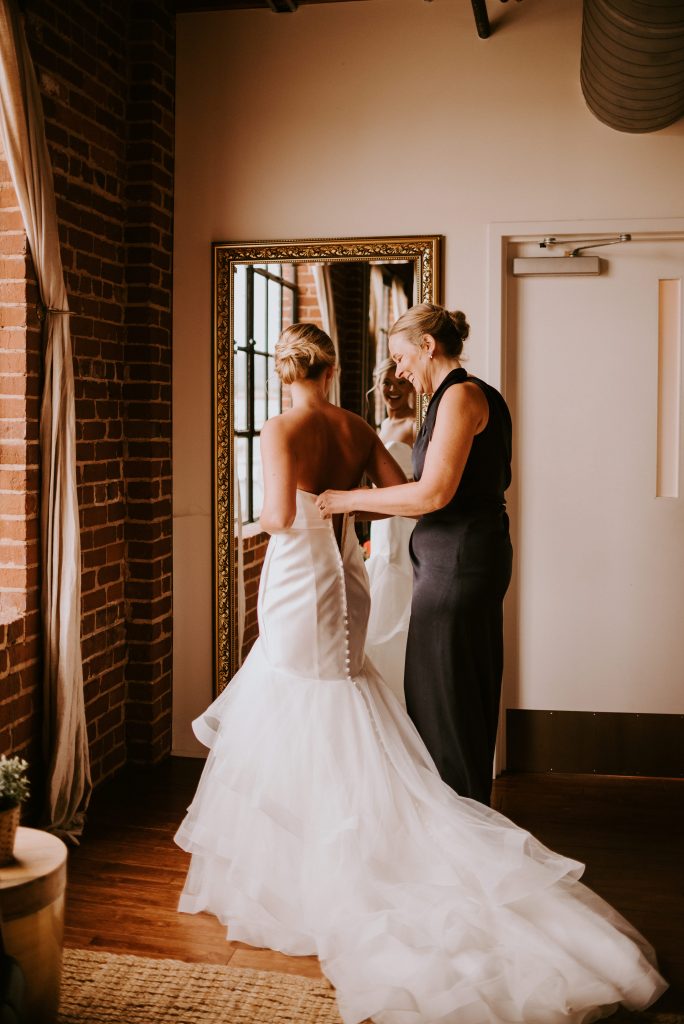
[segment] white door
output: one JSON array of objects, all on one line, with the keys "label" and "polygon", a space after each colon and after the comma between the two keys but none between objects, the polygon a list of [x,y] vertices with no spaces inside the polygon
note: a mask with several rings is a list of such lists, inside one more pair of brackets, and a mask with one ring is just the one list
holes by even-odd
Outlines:
[{"label": "white door", "polygon": [[[681,370],[676,364],[682,338],[681,305],[676,304],[684,269],[684,239],[634,237],[631,242],[591,251],[602,258],[602,273],[596,277],[513,277],[509,265],[505,385],[514,420],[514,483],[509,493],[515,555],[514,581],[508,597],[504,706],[529,709],[674,713],[684,712],[684,483],[681,417],[673,400],[682,394]],[[664,318],[663,297],[676,309],[676,346],[663,366],[665,394],[659,401],[659,327]],[[679,463],[678,497],[657,497],[658,415],[663,419],[660,441],[666,471],[661,490],[678,492],[672,461]],[[511,246],[510,256],[541,255],[538,245],[520,243]]]}]

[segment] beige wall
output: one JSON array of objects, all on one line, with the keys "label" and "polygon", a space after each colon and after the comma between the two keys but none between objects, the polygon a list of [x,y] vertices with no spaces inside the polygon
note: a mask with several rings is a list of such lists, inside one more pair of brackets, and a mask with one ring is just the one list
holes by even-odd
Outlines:
[{"label": "beige wall", "polygon": [[533,0],[501,7],[490,40],[477,39],[469,3],[450,0],[369,0],[365,2],[305,6],[292,16],[257,11],[178,16],[174,349],[174,511],[183,520],[175,538],[175,747],[180,753],[195,750],[187,722],[210,699],[212,582],[208,570],[211,542],[211,240],[430,233],[445,234],[445,302],[466,311],[471,322],[470,369],[487,376],[487,339],[492,285],[487,252],[488,225],[492,222],[577,221],[626,217],[668,218],[682,213],[681,169],[684,164],[684,122],[650,136],[618,134],[599,123],[584,105],[579,83],[581,0]]}]

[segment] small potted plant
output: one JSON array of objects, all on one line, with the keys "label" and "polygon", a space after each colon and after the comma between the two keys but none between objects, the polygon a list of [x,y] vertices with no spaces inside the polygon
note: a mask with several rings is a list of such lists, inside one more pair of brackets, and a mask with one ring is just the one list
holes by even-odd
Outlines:
[{"label": "small potted plant", "polygon": [[26,761],[17,756],[8,758],[4,755],[0,755],[0,867],[12,863],[15,837],[17,828],[19,823],[21,804],[29,796],[29,784],[25,775],[28,765]]}]

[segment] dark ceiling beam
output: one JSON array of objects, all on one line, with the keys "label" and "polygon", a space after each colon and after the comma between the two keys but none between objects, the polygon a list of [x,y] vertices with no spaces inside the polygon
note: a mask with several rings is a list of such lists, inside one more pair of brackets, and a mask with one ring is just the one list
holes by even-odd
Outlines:
[{"label": "dark ceiling beam", "polygon": [[471,0],[478,36],[483,39],[489,38],[491,32],[490,24],[486,4],[486,0]]}]

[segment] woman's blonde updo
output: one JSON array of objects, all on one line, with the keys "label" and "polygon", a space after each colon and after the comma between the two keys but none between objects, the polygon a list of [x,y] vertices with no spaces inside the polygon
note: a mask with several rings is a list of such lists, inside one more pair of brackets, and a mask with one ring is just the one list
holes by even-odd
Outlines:
[{"label": "woman's blonde updo", "polygon": [[275,347],[275,369],[282,383],[289,384],[302,379],[317,379],[329,367],[336,366],[336,355],[333,343],[329,336],[316,325],[309,323],[295,323],[284,329]]},{"label": "woman's blonde updo", "polygon": [[423,334],[428,334],[441,344],[446,356],[459,357],[470,330],[464,313],[460,311],[451,312],[441,306],[431,303],[424,302],[411,307],[391,326],[389,336],[405,331],[409,341],[420,346]]}]

